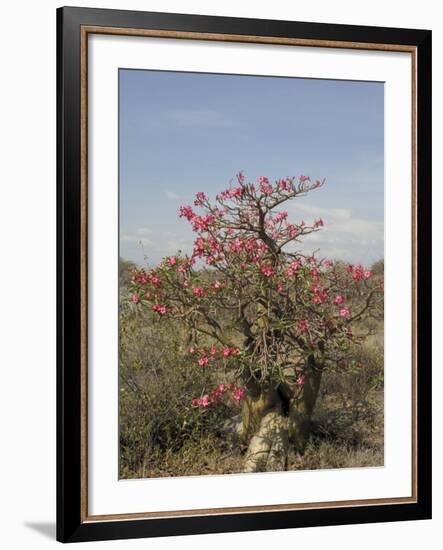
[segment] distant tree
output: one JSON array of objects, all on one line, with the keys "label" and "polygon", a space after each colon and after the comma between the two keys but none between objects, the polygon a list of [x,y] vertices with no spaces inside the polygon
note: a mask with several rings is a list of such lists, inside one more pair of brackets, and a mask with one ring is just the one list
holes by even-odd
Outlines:
[{"label": "distant tree", "polygon": [[120,256],[119,261],[119,285],[120,289],[124,289],[128,287],[131,282],[131,274],[130,270],[134,265],[134,263],[123,259]]},{"label": "distant tree", "polygon": [[381,259],[375,262],[374,262],[371,268],[371,270],[374,274],[375,275],[380,276],[384,276],[384,259]]},{"label": "distant tree", "polygon": [[[190,336],[189,353],[202,368],[222,367],[227,376],[212,392],[196,397],[192,403],[203,411],[229,398],[243,402],[242,436],[248,447],[245,457],[244,471],[285,469],[289,442],[302,450],[310,433],[311,418],[325,369],[346,369],[351,343],[362,338],[353,331],[353,325],[371,313],[383,299],[382,280],[360,265],[352,265],[304,254],[294,247],[302,238],[320,230],[324,224],[321,218],[310,223],[289,221],[287,212],[279,209],[286,203],[322,187],[325,181],[311,182],[309,177],[285,178],[271,184],[267,177],[260,177],[256,183],[247,183],[241,172],[234,186],[222,192],[212,201],[202,192],[197,193],[194,206],[201,211],[198,215],[191,206],[181,206],[179,215],[189,221],[197,235],[192,254],[166,257],[159,265],[149,270],[133,268],[130,301],[138,307],[147,306],[162,319],[178,319],[187,325]],[[209,268],[201,269],[202,262]]]}]

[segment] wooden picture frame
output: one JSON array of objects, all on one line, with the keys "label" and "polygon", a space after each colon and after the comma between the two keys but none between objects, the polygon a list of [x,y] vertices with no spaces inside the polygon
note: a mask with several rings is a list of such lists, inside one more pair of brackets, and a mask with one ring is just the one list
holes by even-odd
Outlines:
[{"label": "wooden picture frame", "polygon": [[[431,518],[431,142],[431,31],[423,30],[295,22],[82,8],[58,8],[57,13],[57,186],[58,197],[57,254],[58,259],[57,326],[57,540],[67,542],[255,530],[422,519]],[[377,50],[410,53],[412,72],[412,117],[411,121],[412,151],[412,397],[411,496],[289,504],[151,512],[92,515],[88,512],[88,401],[88,161],[88,43],[90,34],[95,34],[274,45],[320,48],[341,48],[359,51]]]}]

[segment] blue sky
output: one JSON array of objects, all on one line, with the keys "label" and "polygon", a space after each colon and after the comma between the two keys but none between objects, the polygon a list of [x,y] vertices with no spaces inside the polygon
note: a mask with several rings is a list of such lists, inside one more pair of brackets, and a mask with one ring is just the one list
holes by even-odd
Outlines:
[{"label": "blue sky", "polygon": [[151,263],[179,249],[190,253],[194,236],[186,221],[177,217],[179,205],[192,203],[195,193],[200,190],[212,197],[229,186],[230,180],[242,169],[249,182],[264,174],[272,180],[288,176],[310,175],[312,179],[327,179],[324,187],[284,205],[291,219],[308,221],[321,215],[325,223],[323,230],[306,238],[303,247],[307,253],[320,248],[320,256],[370,264],[383,256],[384,182],[384,88],[382,83],[170,72],[120,69],[120,257],[142,264],[146,255]]}]

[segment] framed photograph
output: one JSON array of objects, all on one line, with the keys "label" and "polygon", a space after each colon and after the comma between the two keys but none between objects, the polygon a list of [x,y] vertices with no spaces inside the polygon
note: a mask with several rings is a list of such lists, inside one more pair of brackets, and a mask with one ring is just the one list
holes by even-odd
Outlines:
[{"label": "framed photograph", "polygon": [[431,518],[431,31],[80,8],[60,8],[57,13],[58,133],[58,454],[57,539],[66,542],[421,519]]}]

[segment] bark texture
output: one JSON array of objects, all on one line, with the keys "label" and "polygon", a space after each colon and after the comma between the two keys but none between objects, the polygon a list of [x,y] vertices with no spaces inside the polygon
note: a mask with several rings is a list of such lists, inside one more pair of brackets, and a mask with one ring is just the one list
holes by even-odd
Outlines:
[{"label": "bark texture", "polygon": [[245,457],[244,466],[244,472],[277,471],[285,470],[287,466],[288,451],[290,446],[299,452],[303,452],[310,434],[312,415],[319,390],[321,381],[321,371],[311,362],[305,372],[303,385],[295,385],[285,384],[276,389],[272,389],[264,392],[251,387],[243,405],[241,438],[248,446]]},{"label": "bark texture", "polygon": [[288,432],[291,443],[297,451],[303,452],[309,437],[311,431],[312,415],[319,391],[321,380],[321,370],[310,368],[305,377],[305,384],[297,391],[295,391],[289,405],[288,426]]}]

